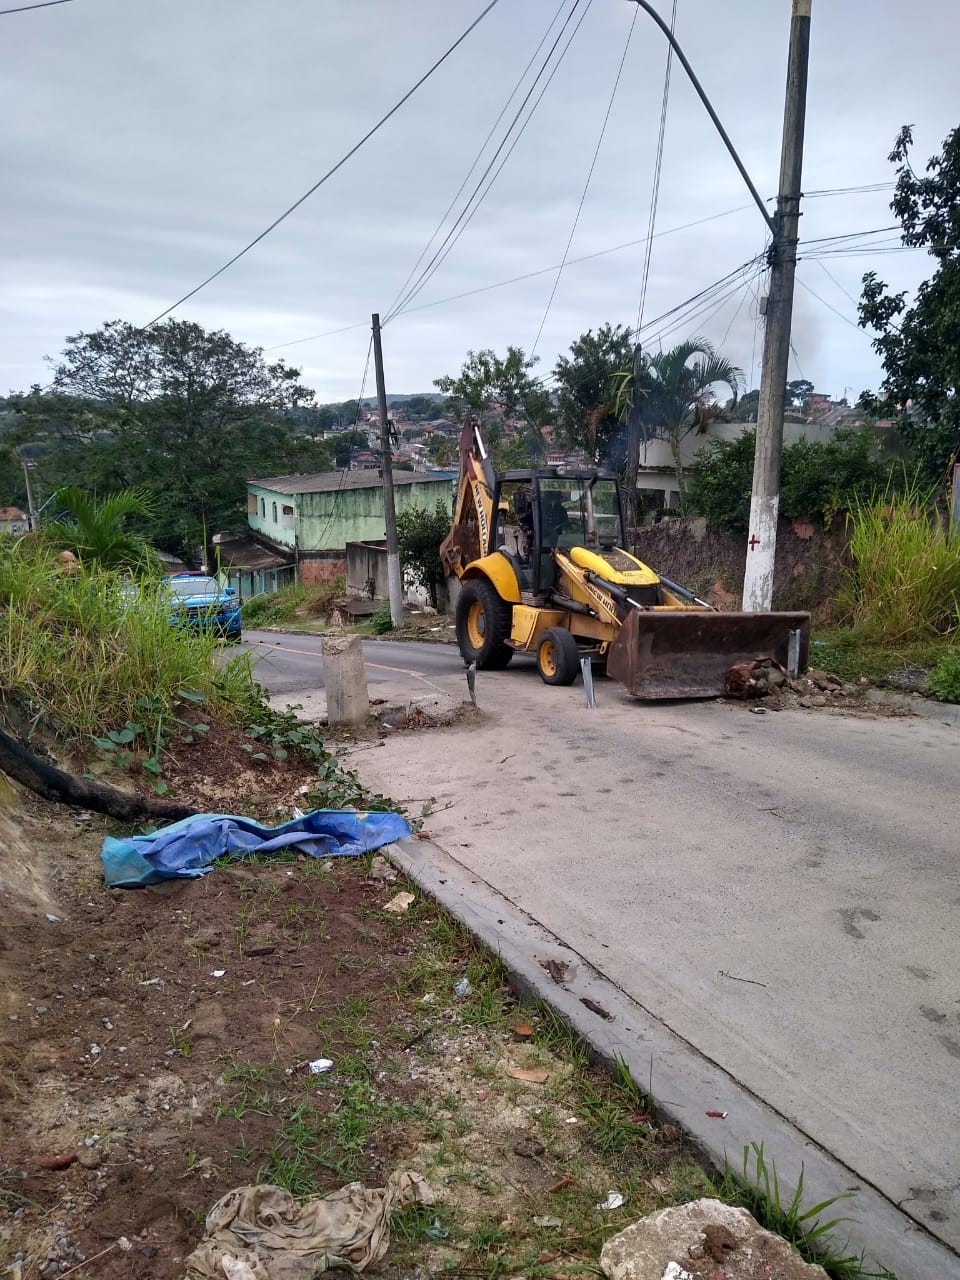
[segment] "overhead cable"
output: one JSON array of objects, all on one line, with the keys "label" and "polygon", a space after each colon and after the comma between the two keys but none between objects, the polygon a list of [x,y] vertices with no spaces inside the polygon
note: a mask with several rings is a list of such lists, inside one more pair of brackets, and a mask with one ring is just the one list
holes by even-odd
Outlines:
[{"label": "overhead cable", "polygon": [[[549,266],[445,297],[406,308],[402,314],[406,316],[425,309],[429,309],[505,287],[556,271],[559,264]],[[751,205],[742,205],[688,223],[656,232],[655,238],[665,237],[750,209]],[[368,325],[370,321],[360,321],[351,324],[293,340],[267,348],[272,351],[324,338]],[[567,260],[566,266],[573,266],[647,243],[647,236],[632,241]]]},{"label": "overhead cable", "polygon": [[436,227],[391,303],[386,309],[385,318],[389,318],[439,234],[480,162],[485,151],[510,105],[520,89],[568,1],[561,1],[538,44],[519,77],[479,149],[462,182],[448,205]]},{"label": "overhead cable", "polygon": [[19,13],[31,10],[43,8],[70,2],[72,0],[41,0],[41,2],[10,8],[0,9],[0,16],[7,14]]},{"label": "overhead cable", "polygon": [[149,328],[199,292],[233,265],[268,235],[313,194],[374,136],[383,126],[416,92],[453,53],[496,5],[499,0],[489,0],[485,7],[466,29],[395,104],[378,120],[375,125],[302,195],[242,249],[196,286],[148,322],[143,328]]},{"label": "overhead cable", "polygon": [[[661,177],[673,53],[673,46],[671,42],[668,46],[663,89],[659,129],[648,221],[648,238],[641,280],[640,298],[638,307],[637,328],[639,329],[642,323],[652,258],[652,239],[655,228]],[[674,34],[676,24],[677,0],[673,0],[670,30]]]},{"label": "overhead cable", "polygon": [[[639,12],[635,9],[628,33],[591,161],[561,261],[535,338],[530,351],[531,358],[535,353],[553,303],[585,202],[621,79],[631,40]],[[648,251],[653,229],[651,226],[648,230]]]},{"label": "overhead cable", "polygon": [[[561,28],[512,120],[481,177],[443,241],[419,276],[387,318],[386,323],[402,312],[422,289],[446,258],[480,207],[529,124],[589,10],[594,0],[585,0],[585,5],[566,43],[560,52],[536,99],[514,135],[513,133],[540,80],[544,75],[563,36],[583,0],[574,0]],[[487,179],[499,158],[500,164],[487,183]]]}]

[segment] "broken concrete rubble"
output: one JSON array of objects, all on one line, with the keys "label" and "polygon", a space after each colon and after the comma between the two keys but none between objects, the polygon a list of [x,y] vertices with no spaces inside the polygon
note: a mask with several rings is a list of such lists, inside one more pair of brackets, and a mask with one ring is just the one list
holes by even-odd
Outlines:
[{"label": "broken concrete rubble", "polygon": [[746,1209],[729,1206],[717,1200],[704,1198],[678,1207],[661,1210],[638,1221],[604,1243],[599,1264],[608,1280],[684,1280],[762,1280],[826,1280],[827,1273],[818,1265],[806,1263],[784,1239],[762,1228]]}]

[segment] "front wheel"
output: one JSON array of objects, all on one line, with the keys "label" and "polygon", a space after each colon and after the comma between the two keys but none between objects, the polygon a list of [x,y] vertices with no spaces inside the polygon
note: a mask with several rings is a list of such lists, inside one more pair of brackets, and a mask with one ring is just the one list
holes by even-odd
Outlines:
[{"label": "front wheel", "polygon": [[565,628],[557,627],[547,629],[542,638],[537,651],[537,664],[539,673],[544,682],[551,685],[566,686],[571,685],[580,671],[579,654],[576,640],[570,631]]},{"label": "front wheel", "polygon": [[512,610],[510,605],[499,597],[491,583],[485,580],[474,580],[463,585],[456,607],[456,633],[458,646],[466,664],[475,663],[481,670],[493,670],[505,668],[514,654],[507,643],[512,629]]}]

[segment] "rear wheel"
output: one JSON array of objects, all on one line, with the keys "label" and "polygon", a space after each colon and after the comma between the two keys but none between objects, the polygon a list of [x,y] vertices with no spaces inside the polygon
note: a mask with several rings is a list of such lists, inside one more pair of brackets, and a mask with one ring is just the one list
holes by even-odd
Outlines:
[{"label": "rear wheel", "polygon": [[507,643],[512,627],[512,607],[500,598],[491,584],[484,579],[465,583],[456,606],[456,634],[459,649],[466,663],[475,663],[479,669],[492,670],[506,667],[514,653]]},{"label": "rear wheel", "polygon": [[537,666],[541,677],[548,685],[570,686],[580,672],[579,655],[576,640],[568,629],[557,627],[548,629],[542,637],[537,652]]}]

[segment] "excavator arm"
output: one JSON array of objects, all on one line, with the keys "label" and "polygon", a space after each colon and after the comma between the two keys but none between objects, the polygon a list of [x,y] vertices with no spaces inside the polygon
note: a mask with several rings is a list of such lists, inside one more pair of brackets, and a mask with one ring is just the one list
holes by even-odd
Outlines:
[{"label": "excavator arm", "polygon": [[496,486],[496,475],[477,426],[468,422],[463,427],[459,441],[460,477],[451,530],[440,546],[440,555],[446,576],[461,577],[467,565],[487,555],[491,548],[494,519],[493,505]]}]

